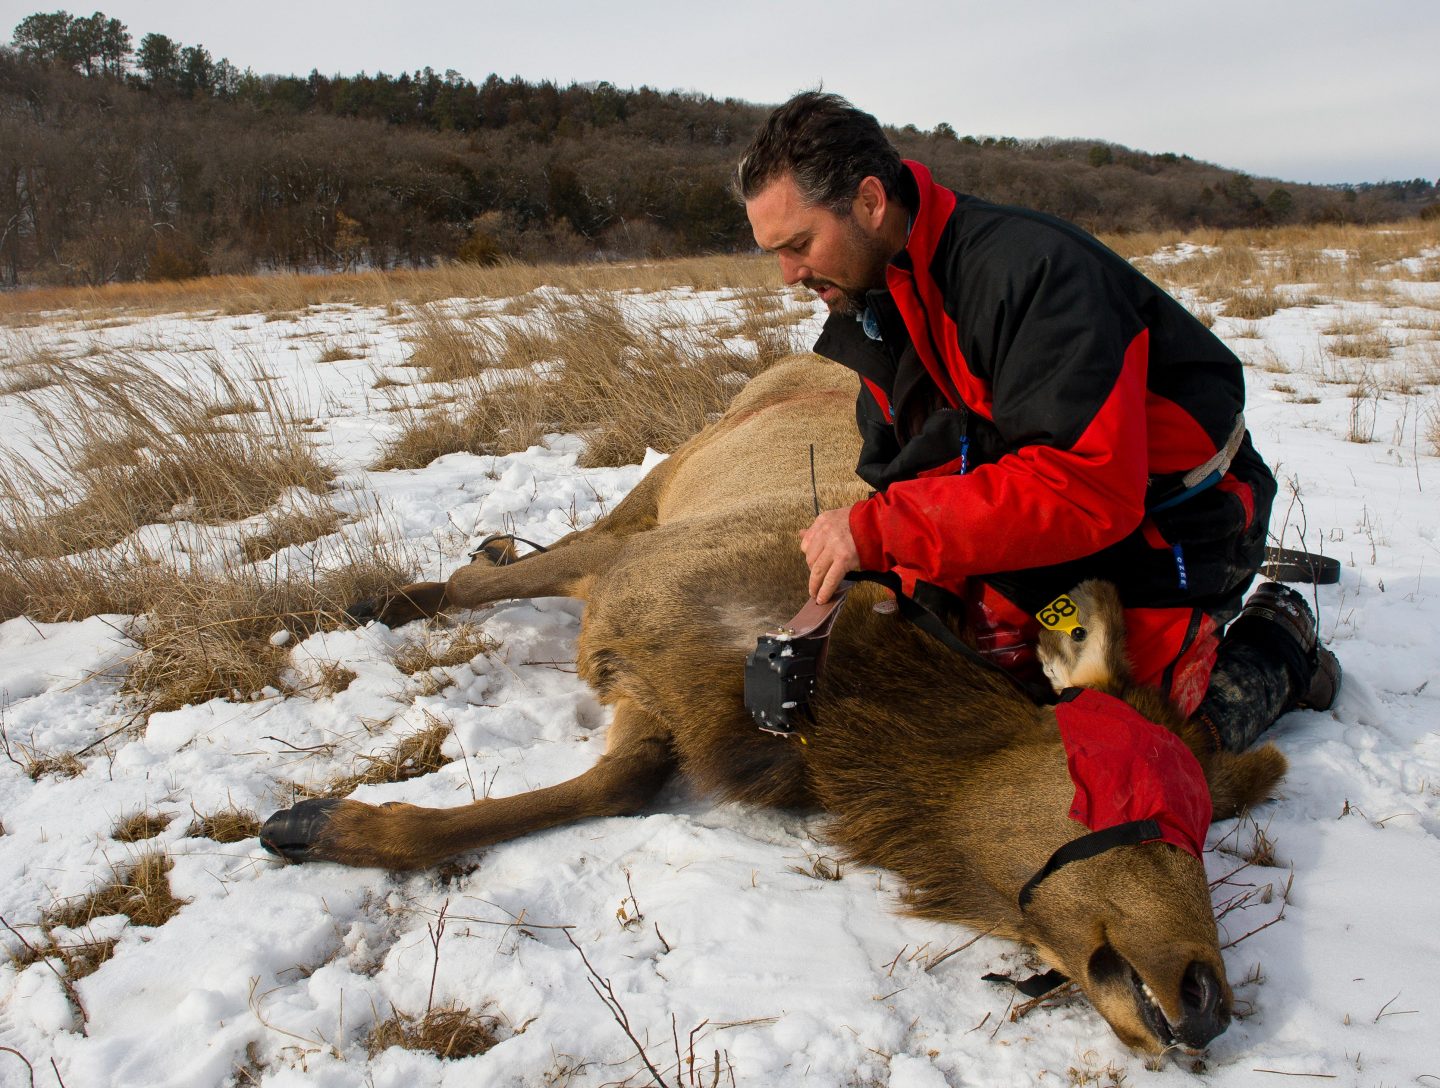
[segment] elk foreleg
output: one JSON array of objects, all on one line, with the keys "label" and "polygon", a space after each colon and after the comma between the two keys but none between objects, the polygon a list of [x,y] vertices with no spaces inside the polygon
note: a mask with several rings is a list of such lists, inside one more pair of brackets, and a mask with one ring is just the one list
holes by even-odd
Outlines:
[{"label": "elk foreleg", "polygon": [[374,806],[351,800],[311,799],[270,816],[260,832],[261,843],[267,850],[292,861],[326,860],[349,865],[401,870],[430,867],[456,855],[533,832],[588,818],[633,814],[649,802],[672,773],[675,763],[669,727],[626,697],[619,703],[609,732],[606,752],[592,768],[567,782],[510,797],[485,799],[457,808],[436,809],[398,803]]}]

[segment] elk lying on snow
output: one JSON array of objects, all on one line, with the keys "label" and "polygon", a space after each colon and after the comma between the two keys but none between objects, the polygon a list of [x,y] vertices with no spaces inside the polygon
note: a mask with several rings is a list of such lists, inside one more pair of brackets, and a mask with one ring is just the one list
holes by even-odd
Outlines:
[{"label": "elk lying on snow", "polygon": [[[1056,851],[1087,833],[1070,811],[1079,800],[1054,708],[1037,706],[999,675],[941,647],[903,620],[873,609],[881,590],[858,586],[833,631],[824,680],[800,742],[759,732],[742,702],[742,665],[758,634],[785,621],[804,598],[807,574],[796,539],[813,514],[808,451],[814,444],[823,506],[838,507],[864,494],[849,473],[855,454],[852,375],[815,359],[777,365],[749,385],[726,414],[653,470],[611,514],[540,553],[506,566],[481,558],[443,582],[412,585],[368,606],[373,616],[393,625],[449,607],[470,608],[501,599],[564,595],[587,601],[578,650],[579,672],[615,710],[604,756],[587,773],[555,786],[449,809],[312,799],[271,817],[261,834],[266,847],[288,858],[400,869],[430,866],[456,854],[582,818],[636,813],[677,770],[722,799],[786,807],[820,806],[830,815],[827,834],[856,861],[891,869],[904,879],[906,906],[922,916],[989,930],[1031,944],[1047,962],[1077,982],[1124,1042],[1148,1050],[1203,1045],[1226,1028],[1232,1007],[1203,865],[1193,853],[1159,840],[1111,849],[1055,867]],[[1175,733],[1146,725],[1204,771],[1216,819],[1261,800],[1284,772],[1284,759],[1272,746],[1238,756],[1213,753],[1154,693],[1128,689],[1118,602],[1108,588],[1089,582],[1075,593],[1090,634],[1083,644],[1050,636],[1042,649],[1053,680],[1109,687]],[[1207,821],[1202,783],[1198,838]]]}]

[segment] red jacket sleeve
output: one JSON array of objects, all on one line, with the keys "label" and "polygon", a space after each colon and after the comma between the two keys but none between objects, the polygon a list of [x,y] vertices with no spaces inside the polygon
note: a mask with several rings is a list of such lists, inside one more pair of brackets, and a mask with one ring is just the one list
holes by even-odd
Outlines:
[{"label": "red jacket sleeve", "polygon": [[[1029,356],[993,378],[995,423],[1003,433],[1027,432],[1034,439],[965,476],[946,475],[899,482],[851,508],[850,525],[864,569],[896,569],[908,587],[916,579],[957,588],[967,576],[1045,566],[1093,554],[1123,539],[1142,522],[1147,481],[1146,391],[1148,336],[1143,329],[1125,344],[1081,334],[1046,351],[1044,320],[1039,343],[1017,334],[1012,350]],[[1045,420],[1068,407],[1080,418],[1079,434],[1065,445]],[[1114,379],[1095,386],[1098,373]],[[1078,382],[1074,395],[1065,384]]]}]

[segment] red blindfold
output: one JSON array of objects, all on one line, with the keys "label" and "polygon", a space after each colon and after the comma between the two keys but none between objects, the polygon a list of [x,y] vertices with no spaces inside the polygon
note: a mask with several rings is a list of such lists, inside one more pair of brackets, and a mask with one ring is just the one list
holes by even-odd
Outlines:
[{"label": "red blindfold", "polygon": [[1055,709],[1075,792],[1069,815],[1094,832],[1134,821],[1154,820],[1160,831],[1159,838],[1200,857],[1211,818],[1212,807],[1208,786],[1197,758],[1173,732],[1151,722],[1121,700],[1093,690],[1081,689],[1071,697],[1068,691]]}]

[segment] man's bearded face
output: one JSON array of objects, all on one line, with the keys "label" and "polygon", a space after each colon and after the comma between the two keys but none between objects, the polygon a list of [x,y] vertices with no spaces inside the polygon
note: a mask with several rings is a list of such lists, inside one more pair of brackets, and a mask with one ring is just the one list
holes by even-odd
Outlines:
[{"label": "man's bearded face", "polygon": [[864,306],[864,292],[884,286],[886,265],[893,255],[879,236],[865,229],[852,208],[840,213],[804,202],[792,177],[779,177],[747,203],[747,210],[758,245],[777,254],[785,283],[802,285],[816,292],[832,314],[858,313]]}]

